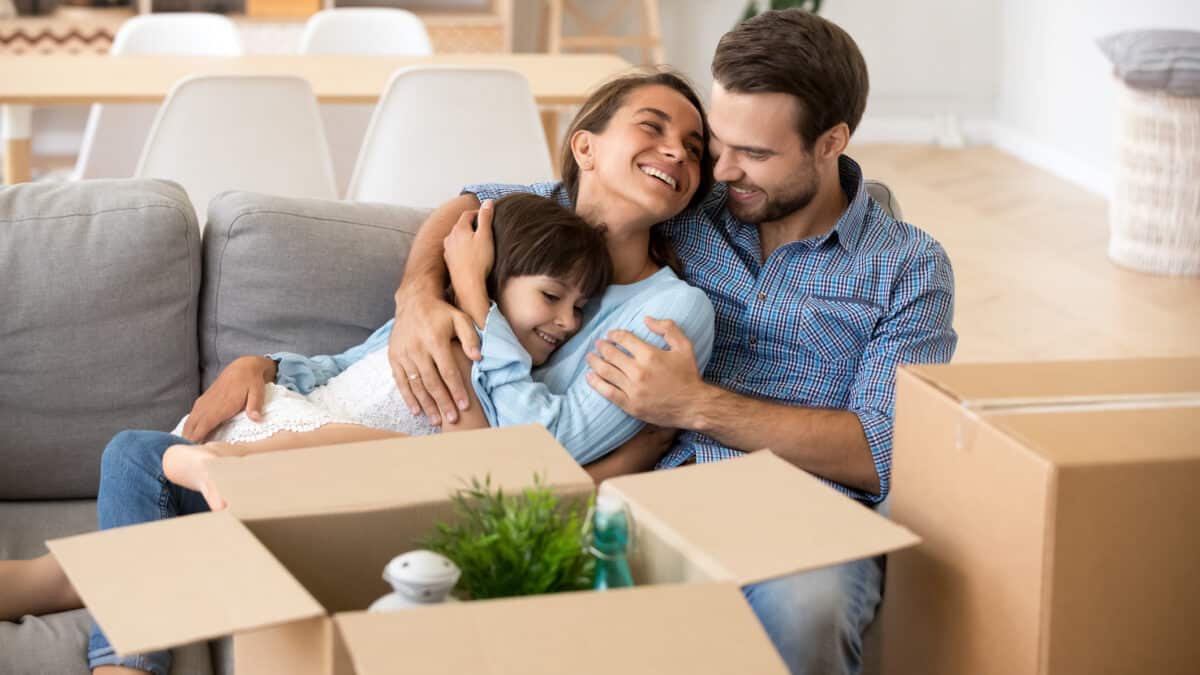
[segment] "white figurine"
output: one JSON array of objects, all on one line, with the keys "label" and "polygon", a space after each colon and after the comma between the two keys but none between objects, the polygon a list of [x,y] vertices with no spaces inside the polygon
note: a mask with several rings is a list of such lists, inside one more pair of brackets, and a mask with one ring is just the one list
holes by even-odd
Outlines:
[{"label": "white figurine", "polygon": [[416,550],[395,557],[385,567],[382,578],[393,587],[394,591],[376,600],[369,608],[370,612],[390,611],[456,600],[448,595],[461,575],[460,569],[448,558],[428,550]]}]

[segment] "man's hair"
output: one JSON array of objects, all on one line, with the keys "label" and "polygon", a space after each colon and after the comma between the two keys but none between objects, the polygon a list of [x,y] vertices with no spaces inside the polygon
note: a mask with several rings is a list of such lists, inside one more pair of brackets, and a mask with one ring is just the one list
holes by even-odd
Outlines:
[{"label": "man's hair", "polygon": [[843,30],[832,22],[800,9],[767,11],[744,22],[723,36],[717,47],[712,64],[712,76],[725,90],[736,93],[784,93],[795,97],[798,103],[799,134],[809,149],[821,134],[844,121],[852,134],[860,121],[866,105],[869,86],[866,64],[854,40]]},{"label": "man's hair", "polygon": [[[713,186],[713,159],[709,151],[710,131],[707,119],[701,100],[685,77],[665,65],[653,69],[636,71],[618,76],[604,83],[592,92],[570,124],[562,148],[560,169],[563,183],[573,204],[577,202],[580,179],[580,169],[569,142],[576,132],[582,130],[598,134],[603,133],[615,114],[624,104],[631,93],[643,87],[657,85],[668,87],[679,93],[694,106],[700,115],[702,127],[701,131],[703,146],[700,159],[700,177],[697,189],[689,203],[690,207],[700,206]],[[670,267],[682,277],[682,267],[670,241],[658,227],[651,231],[650,256],[657,265]]]},{"label": "man's hair", "polygon": [[506,282],[513,277],[544,275],[577,285],[586,298],[598,297],[611,281],[612,264],[604,231],[589,224],[571,210],[550,199],[527,193],[514,193],[495,201],[493,221],[496,256],[492,272],[488,279],[488,292],[494,300]]}]

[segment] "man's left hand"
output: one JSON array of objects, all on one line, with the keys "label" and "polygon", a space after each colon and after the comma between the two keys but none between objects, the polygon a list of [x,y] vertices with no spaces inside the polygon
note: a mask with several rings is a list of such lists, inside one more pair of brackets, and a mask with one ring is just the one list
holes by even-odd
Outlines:
[{"label": "man's left hand", "polygon": [[588,353],[587,360],[592,371],[587,374],[588,382],[597,392],[632,416],[654,425],[676,428],[687,428],[692,404],[705,385],[696,362],[692,343],[673,321],[648,318],[644,321],[651,331],[663,337],[669,349],[665,350],[649,345],[631,332],[623,330],[609,331],[607,339],[596,342],[597,353]]}]

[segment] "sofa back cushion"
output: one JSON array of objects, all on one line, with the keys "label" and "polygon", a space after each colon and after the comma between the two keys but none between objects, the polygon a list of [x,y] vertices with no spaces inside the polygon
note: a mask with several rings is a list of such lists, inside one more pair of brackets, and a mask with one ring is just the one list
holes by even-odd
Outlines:
[{"label": "sofa back cushion", "polygon": [[338,353],[361,342],[394,315],[394,296],[412,240],[429,211],[397,206],[278,197],[236,191],[219,194],[210,204],[204,239],[204,276],[200,320],[201,381],[206,389],[225,366],[241,355],[287,351],[310,355]]},{"label": "sofa back cushion", "polygon": [[28,183],[0,190],[0,466],[0,500],[95,497],[102,451],[114,433],[126,428],[169,429],[188,410],[199,389],[196,325],[201,278],[201,249],[199,229],[187,194],[176,184],[157,180],[127,179],[55,184]]}]

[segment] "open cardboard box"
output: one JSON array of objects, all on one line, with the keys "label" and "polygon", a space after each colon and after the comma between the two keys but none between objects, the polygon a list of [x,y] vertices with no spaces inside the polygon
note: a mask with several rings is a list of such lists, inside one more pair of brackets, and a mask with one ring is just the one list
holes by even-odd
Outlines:
[{"label": "open cardboard box", "polygon": [[1000,675],[1199,672],[1200,655],[1200,517],[1200,358],[904,367],[898,374],[891,517],[924,538],[921,547],[889,556],[882,614],[883,666],[888,673]]},{"label": "open cardboard box", "polygon": [[232,634],[237,675],[431,673],[727,673],[784,674],[785,668],[739,590],[743,585],[915,545],[918,538],[765,451],[730,461],[618,478],[600,487],[624,497],[632,512],[635,547],[630,562],[638,587],[601,593],[585,592],[441,605],[385,614],[361,611],[390,589],[380,577],[385,563],[431,533],[435,522],[452,518],[451,492],[473,477],[486,475],[507,491],[527,487],[537,471],[545,484],[566,497],[587,498],[595,487],[587,475],[543,427],[531,426],[314,448],[215,462],[213,476],[230,509],[51,541],[49,546],[117,652],[129,654]]}]

